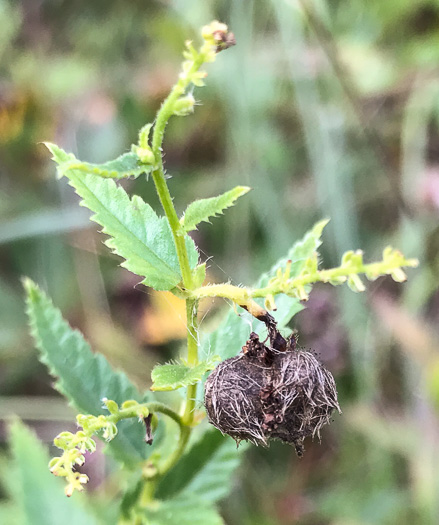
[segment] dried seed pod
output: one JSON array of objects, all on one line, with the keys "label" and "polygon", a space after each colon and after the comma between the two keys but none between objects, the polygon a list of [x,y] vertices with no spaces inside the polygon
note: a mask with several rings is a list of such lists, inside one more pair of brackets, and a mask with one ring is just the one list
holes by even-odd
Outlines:
[{"label": "dried seed pod", "polygon": [[303,442],[305,437],[317,435],[320,439],[320,430],[324,424],[329,423],[331,413],[335,408],[340,412],[334,378],[317,360],[312,354],[295,348],[296,338],[285,341],[271,322],[269,327],[270,347],[261,342],[257,334],[252,333],[240,355],[226,360],[218,365],[208,377],[205,387],[205,404],[209,421],[224,434],[228,434],[237,441],[248,440],[257,445],[268,445],[269,440],[276,439],[294,445],[299,456],[303,454]]}]

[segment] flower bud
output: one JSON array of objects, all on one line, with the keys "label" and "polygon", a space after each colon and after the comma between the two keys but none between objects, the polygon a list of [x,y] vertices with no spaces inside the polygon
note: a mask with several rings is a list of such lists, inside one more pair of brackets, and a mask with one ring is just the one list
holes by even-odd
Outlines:
[{"label": "flower bud", "polygon": [[133,400],[127,400],[122,403],[121,408],[124,409],[132,408],[138,405],[139,404],[137,401]]},{"label": "flower bud", "polygon": [[193,113],[195,104],[195,100],[192,94],[187,95],[179,98],[175,103],[173,109],[173,114],[179,116],[186,116]]},{"label": "flower bud", "polygon": [[108,398],[103,398],[102,400],[104,405],[108,410],[111,414],[118,414],[119,412],[119,408],[116,402],[112,400],[106,399]]},{"label": "flower bud", "polygon": [[117,431],[117,426],[113,423],[112,422],[108,422],[104,428],[103,433],[103,438],[107,441],[111,441],[117,435],[118,429]]},{"label": "flower bud", "polygon": [[365,291],[365,287],[359,276],[355,274],[349,276],[347,282],[350,289],[355,292],[361,292]]}]

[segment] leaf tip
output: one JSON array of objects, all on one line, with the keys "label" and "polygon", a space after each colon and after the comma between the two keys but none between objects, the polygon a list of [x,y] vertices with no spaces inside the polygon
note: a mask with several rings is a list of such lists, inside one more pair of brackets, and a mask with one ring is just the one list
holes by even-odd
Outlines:
[{"label": "leaf tip", "polygon": [[58,165],[62,165],[61,164],[75,159],[74,155],[66,152],[61,148],[55,144],[47,141],[42,142],[50,152],[52,154],[52,158]]},{"label": "leaf tip", "polygon": [[315,227],[317,228],[322,232],[323,230],[327,225],[330,221],[330,217],[329,219],[328,217],[321,220],[317,223]]},{"label": "leaf tip", "polygon": [[28,301],[33,302],[38,298],[39,292],[39,288],[38,286],[33,280],[26,276],[21,277],[21,282],[26,294]]},{"label": "leaf tip", "polygon": [[252,190],[252,188],[247,186],[239,186],[238,185],[237,190],[240,191],[240,195],[243,195],[247,193]]}]

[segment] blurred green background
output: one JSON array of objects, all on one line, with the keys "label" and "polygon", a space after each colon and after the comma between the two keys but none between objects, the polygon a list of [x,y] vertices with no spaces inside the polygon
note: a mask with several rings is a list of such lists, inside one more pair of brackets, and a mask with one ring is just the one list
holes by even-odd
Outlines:
[{"label": "blurred green background", "polygon": [[[6,446],[8,417],[15,413],[31,425],[45,442],[73,424],[74,414],[52,388],[52,380],[39,362],[27,331],[20,277],[26,274],[44,286],[70,322],[84,332],[88,340],[143,388],[148,387],[151,364],[175,356],[184,335],[183,310],[171,297],[136,287],[137,281],[102,244],[102,238],[64,179],[58,180],[42,141],[54,141],[83,160],[98,162],[114,158],[136,141],[138,127],[151,120],[178,75],[184,40],[197,39],[200,27],[216,18],[230,25],[238,43],[208,67],[207,87],[194,92],[199,104],[193,116],[171,120],[165,141],[165,162],[178,211],[195,198],[212,196],[243,183],[254,190],[222,218],[199,228],[195,238],[209,264],[210,280],[250,284],[319,219],[330,216],[322,250],[324,266],[336,265],[345,250],[362,248],[367,262],[377,258],[388,243],[402,250],[407,257],[419,257],[420,265],[403,285],[381,278],[359,296],[343,288],[315,287],[307,308],[294,319],[303,346],[314,349],[336,377],[343,414],[323,434],[322,444],[308,442],[304,459],[298,460],[290,448],[278,444],[269,450],[252,449],[246,456],[230,496],[221,507],[227,525],[312,525],[439,524],[439,292],[439,0],[226,0],[93,0],[0,0],[0,440],[4,444],[0,464],[4,479],[10,478],[11,462]],[[112,492],[112,482],[105,479],[105,459],[97,457],[90,487],[97,502]],[[158,207],[150,180],[128,181],[127,187]],[[0,491],[1,516],[16,516],[6,480]],[[206,304],[206,315],[226,305]]]}]

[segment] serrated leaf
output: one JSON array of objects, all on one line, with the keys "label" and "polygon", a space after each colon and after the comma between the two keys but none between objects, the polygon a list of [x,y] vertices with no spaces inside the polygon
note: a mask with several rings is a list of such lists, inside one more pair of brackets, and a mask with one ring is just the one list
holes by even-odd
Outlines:
[{"label": "serrated leaf", "polygon": [[[105,243],[115,253],[126,260],[121,265],[136,274],[145,278],[142,283],[157,290],[170,290],[178,285],[182,280],[178,258],[170,226],[166,218],[157,216],[151,207],[138,196],[134,196],[131,200],[123,188],[117,186],[113,180],[101,178],[72,169],[65,173],[71,185],[82,199],[81,204],[95,213],[91,218],[103,227],[103,232],[111,237]],[[198,252],[192,239],[186,235],[186,244],[191,270],[198,264]],[[69,155],[56,146],[50,145],[51,150],[57,163]]]},{"label": "serrated leaf", "polygon": [[62,480],[58,479],[50,473],[47,466],[49,461],[48,455],[42,444],[30,429],[17,420],[10,427],[10,440],[16,471],[18,475],[18,492],[15,496],[24,512],[26,523],[34,525],[79,525],[97,525],[97,520],[80,505],[80,500],[73,498],[69,499],[65,497]]},{"label": "serrated leaf", "polygon": [[196,495],[206,502],[213,503],[222,499],[229,493],[232,487],[231,479],[242,458],[242,454],[247,448],[247,444],[242,444],[237,448],[236,443],[231,438],[223,436],[217,429],[208,429],[183,457],[175,467],[164,476],[157,488],[157,496],[164,499],[177,496],[178,497]]},{"label": "serrated leaf", "polygon": [[105,163],[99,164],[84,162],[79,160],[71,153],[67,153],[55,145],[50,143],[45,143],[46,147],[50,150],[53,155],[53,159],[57,162],[59,174],[65,175],[70,170],[74,170],[99,176],[105,178],[121,179],[131,177],[136,177],[143,173],[149,174],[152,170],[154,166],[142,163],[137,154],[133,152],[128,152],[111,161]]},{"label": "serrated leaf", "polygon": [[[27,312],[29,317],[32,335],[40,352],[40,359],[48,368],[51,374],[57,378],[55,386],[59,392],[66,396],[81,413],[98,416],[106,411],[102,407],[102,398],[106,397],[120,404],[131,398],[141,403],[146,400],[123,373],[112,369],[104,356],[92,352],[88,344],[77,330],[73,330],[63,318],[60,312],[31,279],[26,279],[24,283],[27,294]],[[128,420],[119,422],[117,436],[108,444],[108,448],[116,458],[130,467],[145,459],[151,450],[144,442],[144,429],[138,421]]]},{"label": "serrated leaf", "polygon": [[321,245],[321,237],[324,227],[328,224],[329,220],[323,220],[316,223],[311,230],[309,230],[301,240],[296,242],[289,251],[286,257],[279,259],[271,269],[267,273],[262,274],[255,287],[262,287],[267,285],[269,280],[275,275],[278,269],[285,269],[287,261],[291,261],[290,277],[293,278],[297,277],[303,269],[308,259],[311,258]]},{"label": "serrated leaf", "polygon": [[164,501],[157,501],[143,511],[143,515],[146,519],[147,525],[224,525],[224,522],[214,507],[206,504],[199,497],[193,496],[189,498],[181,498]]},{"label": "serrated leaf", "polygon": [[213,369],[220,358],[212,357],[204,361],[199,362],[196,366],[191,367],[182,363],[172,364],[158,365],[153,368],[151,375],[153,383],[150,390],[157,391],[169,391],[194,384],[200,381],[205,373]]},{"label": "serrated leaf", "polygon": [[238,186],[219,196],[195,201],[188,206],[181,220],[182,227],[185,232],[195,230],[197,225],[201,222],[209,222],[209,218],[221,213],[227,208],[231,207],[238,198],[248,192],[251,188],[242,186]]},{"label": "serrated leaf", "polygon": [[[263,324],[256,321],[242,309],[238,308],[239,316],[234,310],[230,310],[215,331],[203,339],[202,346],[202,355],[216,354],[220,356],[222,360],[237,355],[248,338],[249,334],[252,330],[262,335],[264,328]],[[321,244],[321,236],[324,228],[329,221],[323,220],[317,223],[301,240],[296,242],[289,251],[286,257],[280,258],[269,271],[261,275],[254,287],[259,288],[266,286],[271,278],[276,275],[277,269],[285,269],[287,261],[291,261],[291,277],[295,277],[300,274],[305,265],[308,258],[313,256]],[[277,311],[271,312],[278,324],[278,329],[284,329],[293,317],[304,308],[299,299],[280,294],[275,297]]]}]

